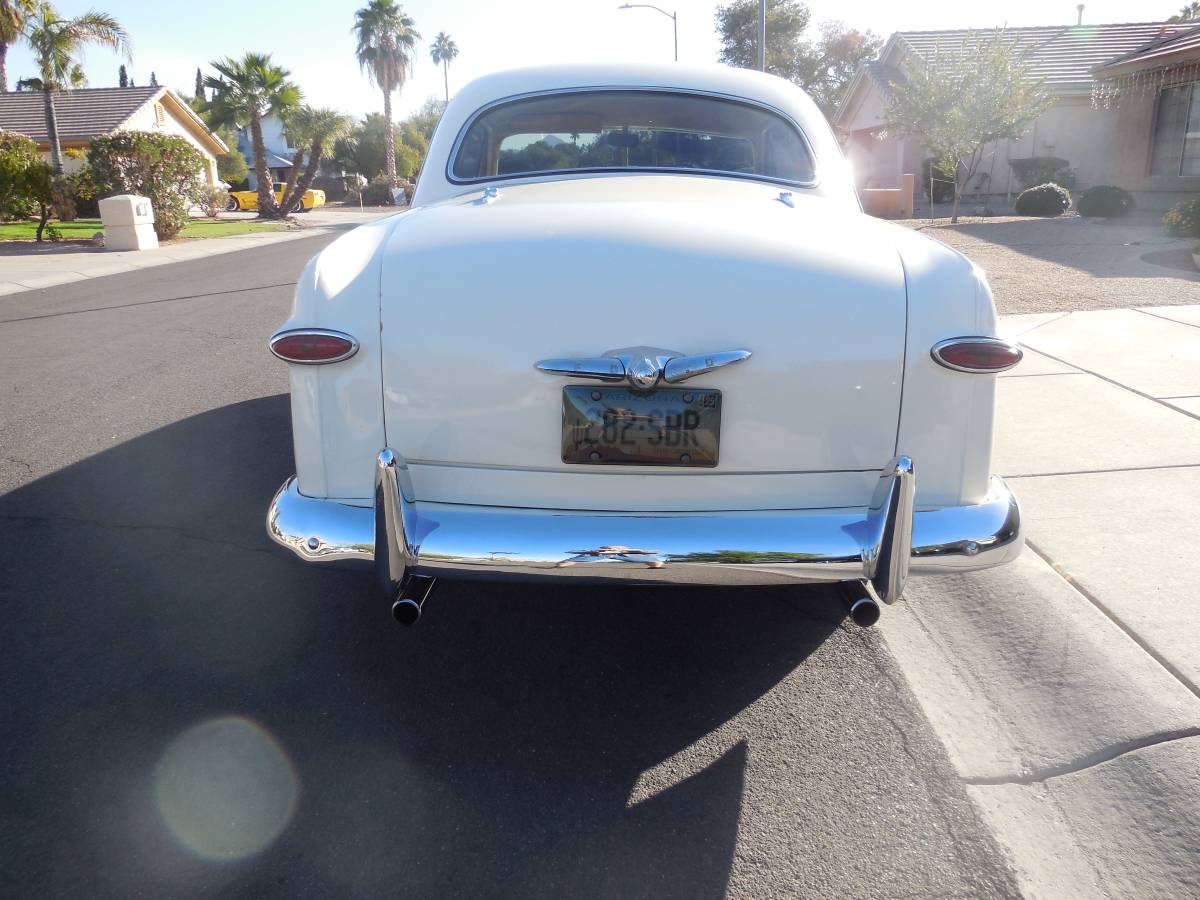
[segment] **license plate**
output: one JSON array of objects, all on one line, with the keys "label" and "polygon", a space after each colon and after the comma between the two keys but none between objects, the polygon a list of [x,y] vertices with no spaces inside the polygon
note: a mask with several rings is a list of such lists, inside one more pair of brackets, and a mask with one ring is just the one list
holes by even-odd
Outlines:
[{"label": "license plate", "polygon": [[573,387],[563,388],[562,457],[563,463],[603,465],[607,464],[715,467],[718,463],[721,411],[721,391],[712,389],[664,389],[642,392],[621,388]]}]

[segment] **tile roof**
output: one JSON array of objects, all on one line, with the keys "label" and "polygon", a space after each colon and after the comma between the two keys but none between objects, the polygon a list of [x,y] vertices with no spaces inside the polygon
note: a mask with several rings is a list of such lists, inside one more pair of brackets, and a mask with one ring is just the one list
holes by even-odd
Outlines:
[{"label": "tile roof", "polygon": [[[1162,41],[1192,31],[1200,31],[1195,23],[1152,22],[1069,26],[1048,26],[1004,29],[1005,34],[1025,54],[1033,76],[1044,80],[1047,87],[1058,93],[1090,92],[1093,81],[1092,69],[1125,55],[1134,54]],[[983,36],[986,31],[961,29],[944,31],[899,32],[894,37],[920,56],[927,57],[939,47],[951,48],[966,38]]]},{"label": "tile roof", "polygon": [[[162,86],[79,89],[54,94],[54,102],[60,140],[64,143],[89,140],[99,135],[111,133],[156,95],[164,91]],[[0,129],[25,134],[41,144],[48,141],[42,92],[19,91],[0,94]]]},{"label": "tile roof", "polygon": [[1168,63],[1168,57],[1173,57],[1178,54],[1200,49],[1200,25],[1189,23],[1195,25],[1193,29],[1166,34],[1144,46],[1107,61],[1097,69],[1105,69],[1123,67],[1131,64],[1138,68],[1143,64]]}]

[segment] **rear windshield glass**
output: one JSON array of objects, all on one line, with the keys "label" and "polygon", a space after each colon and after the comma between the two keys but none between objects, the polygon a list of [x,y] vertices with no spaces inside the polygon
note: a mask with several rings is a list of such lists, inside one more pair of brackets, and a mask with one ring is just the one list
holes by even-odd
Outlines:
[{"label": "rear windshield glass", "polygon": [[813,181],[813,162],[797,129],[780,115],[754,105],[700,95],[654,91],[609,91],[561,92],[517,100],[491,108],[473,120],[460,141],[451,170],[454,179],[464,181],[540,173],[580,170],[642,170],[649,169],[704,171],[800,183]]}]

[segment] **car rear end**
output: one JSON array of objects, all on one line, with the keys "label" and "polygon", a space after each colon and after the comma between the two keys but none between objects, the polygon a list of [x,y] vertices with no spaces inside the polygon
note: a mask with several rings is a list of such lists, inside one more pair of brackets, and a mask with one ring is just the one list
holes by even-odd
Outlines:
[{"label": "car rear end", "polygon": [[[899,596],[909,572],[967,571],[1005,562],[1019,553],[1022,540],[1018,504],[989,466],[995,373],[1019,360],[1019,351],[994,337],[994,312],[985,280],[964,258],[920,235],[866,218],[836,193],[790,189],[786,178],[712,177],[710,173],[625,171],[587,177],[479,181],[454,166],[471,149],[465,129],[446,169],[464,183],[454,194],[342,237],[309,264],[299,283],[292,317],[277,338],[312,331],[311,358],[290,357],[297,477],[280,489],[267,520],[271,537],[306,560],[373,565],[385,590],[403,609],[417,609],[433,577],[545,579],[721,584],[843,582],[868,609]],[[605,138],[606,159],[628,160],[647,145]],[[681,147],[680,137],[656,135],[649,150],[660,160]],[[469,165],[500,167],[494,142]],[[512,144],[508,162],[530,156],[524,139]]]}]

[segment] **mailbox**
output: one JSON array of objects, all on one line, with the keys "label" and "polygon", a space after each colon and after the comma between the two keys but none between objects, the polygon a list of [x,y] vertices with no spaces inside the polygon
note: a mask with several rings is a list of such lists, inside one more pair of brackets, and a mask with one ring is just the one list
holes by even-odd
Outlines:
[{"label": "mailbox", "polygon": [[98,204],[105,231],[105,247],[109,250],[141,250],[158,248],[158,240],[153,228],[154,218],[153,208],[149,198],[127,194],[101,199]]}]

